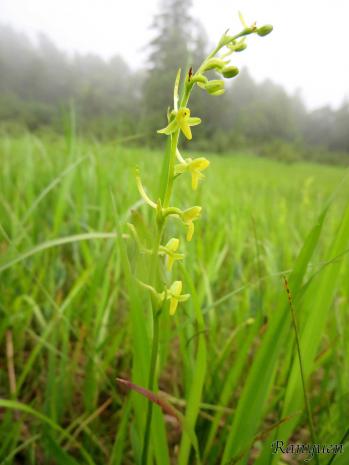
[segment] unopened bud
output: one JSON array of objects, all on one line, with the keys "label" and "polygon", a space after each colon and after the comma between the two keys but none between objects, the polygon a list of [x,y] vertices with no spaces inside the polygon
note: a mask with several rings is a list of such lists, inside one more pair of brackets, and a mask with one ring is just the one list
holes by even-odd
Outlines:
[{"label": "unopened bud", "polygon": [[246,49],[247,48],[247,44],[244,42],[242,41],[237,44],[233,46],[234,51],[236,52],[240,52]]},{"label": "unopened bud", "polygon": [[196,74],[198,75],[194,75],[191,79],[191,82],[194,83],[196,82],[197,83],[205,84],[208,80],[205,75],[200,74]]},{"label": "unopened bud", "polygon": [[273,26],[268,24],[269,25],[265,25],[258,28],[256,32],[257,32],[258,35],[262,37],[268,35],[273,30]]},{"label": "unopened bud", "polygon": [[205,85],[205,89],[209,94],[213,94],[221,90],[224,90],[224,81],[220,80],[210,80],[212,81],[208,81]]},{"label": "unopened bud", "polygon": [[225,78],[232,78],[238,75],[239,73],[239,69],[235,66],[229,66],[224,68],[222,73]]},{"label": "unopened bud", "polygon": [[204,71],[215,69],[219,71],[221,71],[227,63],[227,62],[221,59],[217,58],[210,58],[204,66]]},{"label": "unopened bud", "polygon": [[213,92],[210,93],[210,95],[215,96],[219,96],[223,94],[224,94],[225,90],[224,89],[220,89],[220,90]]}]

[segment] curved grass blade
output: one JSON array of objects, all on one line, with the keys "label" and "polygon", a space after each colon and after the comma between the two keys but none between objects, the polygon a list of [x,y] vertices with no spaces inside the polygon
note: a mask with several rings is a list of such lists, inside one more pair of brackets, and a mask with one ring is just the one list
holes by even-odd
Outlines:
[{"label": "curved grass blade", "polygon": [[19,255],[15,258],[6,263],[0,265],[0,273],[8,269],[26,259],[41,252],[51,248],[61,246],[66,244],[89,240],[102,239],[116,239],[116,233],[112,232],[108,233],[98,232],[93,232],[91,233],[86,233],[73,235],[55,239],[47,241],[34,247],[28,251]]}]

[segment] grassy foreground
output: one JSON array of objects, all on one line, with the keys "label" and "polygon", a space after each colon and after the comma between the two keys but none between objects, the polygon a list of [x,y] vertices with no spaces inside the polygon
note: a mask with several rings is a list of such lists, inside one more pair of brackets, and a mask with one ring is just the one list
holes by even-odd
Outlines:
[{"label": "grassy foreground", "polygon": [[[199,188],[197,203],[203,206],[203,220],[197,226],[195,244],[186,244],[185,286],[194,297],[184,304],[166,327],[161,328],[160,386],[164,399],[185,415],[183,423],[155,407],[155,429],[152,436],[151,456],[158,465],[195,463],[214,464],[252,463],[260,465],[301,462],[299,457],[272,455],[272,441],[310,442],[292,320],[282,277],[287,276],[297,317],[305,376],[318,444],[339,443],[349,426],[349,314],[348,310],[349,256],[349,187],[345,169],[306,164],[284,165],[241,154],[233,157],[206,156],[212,161],[203,192]],[[139,201],[132,170],[138,164],[150,190],[162,165],[160,152],[76,140],[72,135],[59,139],[42,139],[29,135],[16,138],[0,138],[0,344],[0,464],[137,464],[141,452],[147,399],[117,383],[117,376],[146,385],[149,350],[149,307],[146,294],[129,278],[116,236],[118,220],[132,259],[134,245],[124,225],[130,218],[147,232],[147,211]],[[184,207],[189,194],[188,184],[179,179],[180,202]],[[349,464],[349,446],[334,461],[335,465]],[[198,315],[203,317],[204,329],[199,330]],[[328,463],[330,456],[319,456],[320,463]],[[188,443],[194,445],[187,455]]]}]

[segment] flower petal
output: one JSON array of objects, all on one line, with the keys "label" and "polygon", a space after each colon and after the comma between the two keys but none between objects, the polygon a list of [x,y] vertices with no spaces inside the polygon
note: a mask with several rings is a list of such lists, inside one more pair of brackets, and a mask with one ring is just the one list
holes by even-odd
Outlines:
[{"label": "flower petal", "polygon": [[197,189],[199,181],[199,179],[203,177],[203,175],[197,171],[193,171],[192,174],[192,189],[195,190]]},{"label": "flower petal", "polygon": [[170,303],[169,315],[170,314],[172,317],[176,312],[176,311],[178,304],[178,299],[176,298],[171,298]]},{"label": "flower petal", "polygon": [[195,223],[191,222],[189,224],[188,222],[188,227],[187,234],[186,238],[188,242],[191,241],[192,238],[194,233],[194,224]]},{"label": "flower petal", "polygon": [[176,118],[174,120],[169,123],[166,127],[157,131],[158,133],[163,134],[169,135],[176,131],[178,128],[178,122]]},{"label": "flower petal", "polygon": [[211,163],[207,159],[203,157],[199,157],[191,161],[190,165],[189,163],[189,168],[192,169],[202,171],[206,169],[209,165]]},{"label": "flower petal", "polygon": [[175,175],[184,173],[184,172],[188,170],[188,165],[181,163],[180,164],[176,164],[175,167]]},{"label": "flower petal", "polygon": [[171,251],[173,252],[177,251],[177,250],[179,246],[179,239],[177,238],[171,238],[166,245],[166,248]]},{"label": "flower petal", "polygon": [[182,281],[178,280],[179,281],[174,281],[169,290],[170,294],[173,296],[178,296],[181,294],[182,288]]},{"label": "flower petal", "polygon": [[190,296],[189,292],[188,294],[184,294],[179,296],[178,299],[179,302],[183,302],[187,301],[190,297]]},{"label": "flower petal", "polygon": [[168,271],[171,271],[175,260],[175,257],[170,255],[167,258],[166,263],[167,267],[166,265]]},{"label": "flower petal", "polygon": [[187,122],[189,125],[190,126],[195,126],[200,124],[201,122],[201,118],[197,117],[189,117],[187,121]]},{"label": "flower petal", "polygon": [[180,128],[187,139],[190,140],[192,139],[192,135],[190,127],[187,120],[182,120],[179,124]]},{"label": "flower petal", "polygon": [[186,223],[192,222],[192,221],[197,219],[200,216],[202,208],[201,206],[195,206],[183,211],[181,217],[183,222]]}]

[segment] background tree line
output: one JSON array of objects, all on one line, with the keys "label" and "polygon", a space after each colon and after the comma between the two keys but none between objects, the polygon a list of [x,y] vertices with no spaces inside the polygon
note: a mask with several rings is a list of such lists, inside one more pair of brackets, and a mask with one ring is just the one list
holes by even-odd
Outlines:
[{"label": "background tree line", "polygon": [[[117,55],[107,60],[93,54],[69,56],[57,48],[47,36],[40,34],[36,44],[7,25],[0,25],[0,124],[4,130],[63,131],[62,121],[69,105],[73,104],[78,118],[78,128],[81,133],[101,138],[121,138],[135,135],[143,143],[155,144],[163,142],[160,137],[154,137],[154,131],[166,123],[166,108],[171,105],[171,97],[174,78],[179,64],[184,70],[191,66],[196,67],[205,55],[209,47],[205,31],[188,13],[188,0],[163,0],[160,12],[155,17],[152,24],[154,38],[148,46],[149,55],[146,69],[133,72],[123,58]],[[329,163],[347,163],[349,159],[349,103],[345,101],[337,111],[328,106],[312,111],[307,110],[299,95],[290,95],[280,86],[269,80],[257,84],[252,78],[247,69],[243,69],[238,77],[227,83],[223,98],[218,99],[198,90],[195,94],[191,106],[193,113],[205,119],[205,125],[197,127],[197,136],[190,147],[200,150],[209,150],[221,152],[244,148],[252,149],[260,155],[274,157],[291,162],[303,157]]]}]

